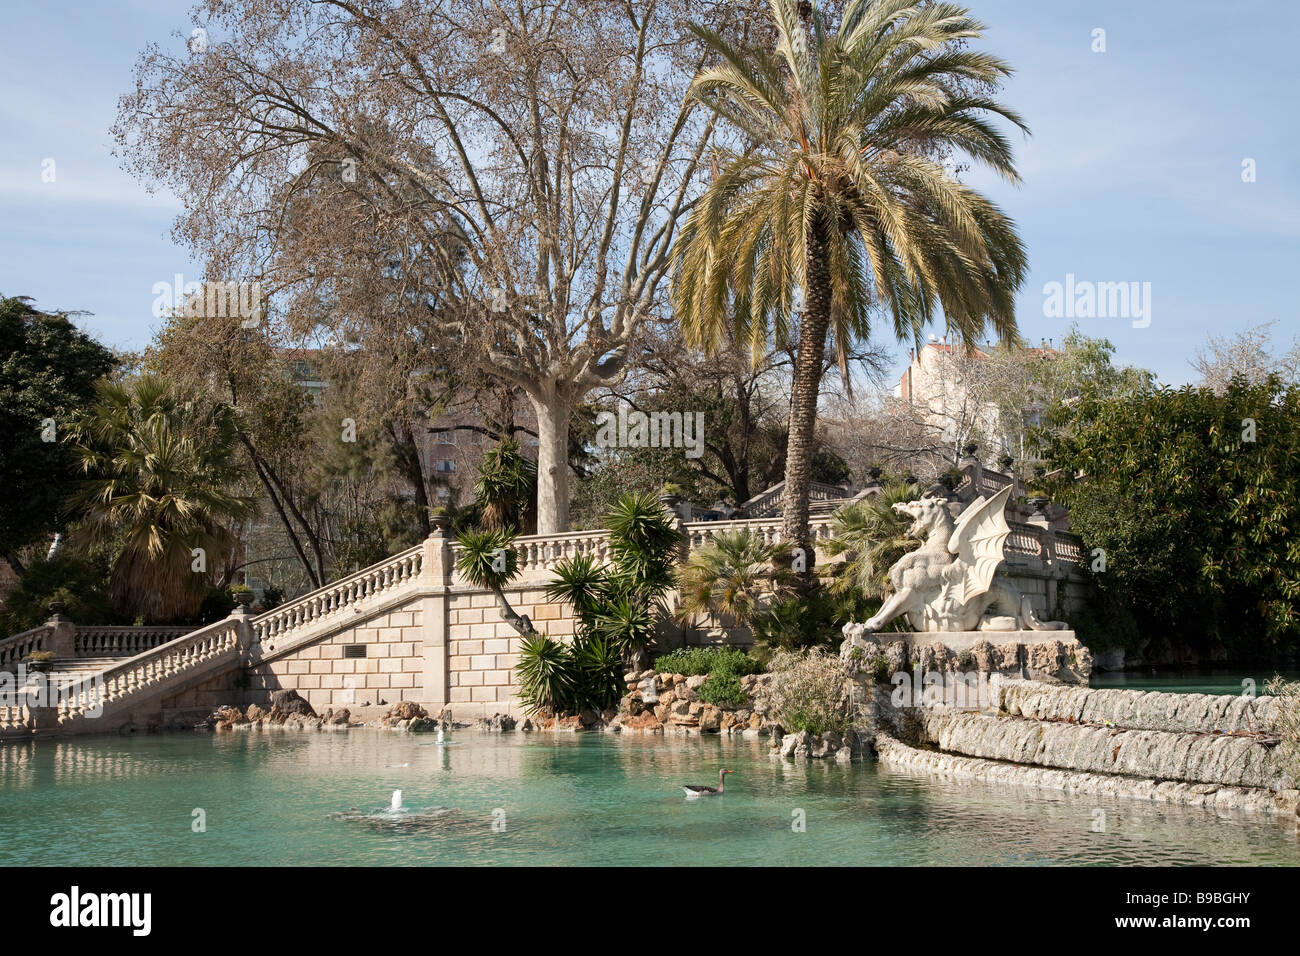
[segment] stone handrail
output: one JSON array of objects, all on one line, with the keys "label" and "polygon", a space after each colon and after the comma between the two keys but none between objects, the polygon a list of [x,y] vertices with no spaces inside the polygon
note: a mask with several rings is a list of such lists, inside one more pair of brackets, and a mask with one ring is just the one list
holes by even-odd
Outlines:
[{"label": "stone handrail", "polygon": [[420,544],[251,619],[254,645],[259,645],[265,640],[283,637],[293,630],[354,607],[360,602],[374,597],[380,593],[416,583],[421,570],[424,544]]},{"label": "stone handrail", "polygon": [[1004,552],[1009,559],[1013,556],[1041,559],[1043,550],[1039,529],[1031,525],[1015,522],[1009,522],[1011,532],[1007,537]]},{"label": "stone handrail", "polygon": [[[784,480],[744,502],[741,506],[745,513],[755,518],[770,518],[769,509],[781,499],[784,493]],[[809,501],[823,501],[841,499],[845,497],[845,488],[816,481],[809,481]]]},{"label": "stone handrail", "polygon": [[143,691],[154,689],[174,676],[197,672],[206,664],[239,650],[239,620],[228,618],[170,641],[106,669],[61,686],[58,713],[60,720],[89,717],[87,712],[101,705],[106,712],[109,707]]},{"label": "stone handrail", "polygon": [[[685,525],[689,546],[692,550],[705,544],[717,534],[738,531],[747,531],[757,537],[765,544],[775,544],[781,540],[781,520],[777,518],[753,518],[724,521],[692,522]],[[815,542],[833,537],[833,520],[831,514],[811,516],[809,522],[810,537]]]},{"label": "stone handrail", "polygon": [[32,652],[46,650],[46,639],[52,632],[50,625],[42,625],[13,636],[0,640],[0,671],[14,668],[24,658]]},{"label": "stone handrail", "polygon": [[[511,546],[515,553],[518,573],[523,576],[551,570],[561,561],[581,556],[592,556],[600,563],[604,563],[608,557],[609,534],[607,530],[598,529],[589,531],[515,537]],[[453,566],[458,562],[462,549],[453,541],[450,547],[453,555]],[[459,572],[454,572],[453,583],[461,584],[465,583]]]},{"label": "stone handrail", "polygon": [[191,631],[190,627],[163,627],[159,626],[141,627],[120,626],[88,627],[77,626],[74,642],[75,657],[132,657],[168,642]]}]

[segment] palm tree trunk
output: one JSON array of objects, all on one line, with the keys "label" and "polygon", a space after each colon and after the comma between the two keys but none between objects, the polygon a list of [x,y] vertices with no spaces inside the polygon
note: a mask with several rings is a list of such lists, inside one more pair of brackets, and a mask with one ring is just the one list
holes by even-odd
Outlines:
[{"label": "palm tree trunk", "polygon": [[810,227],[807,243],[805,306],[801,321],[799,343],[793,374],[783,507],[782,539],[803,550],[806,562],[805,582],[810,580],[814,561],[809,532],[809,488],[825,342],[830,320],[831,304],[830,280],[825,258],[825,245],[819,227]]}]

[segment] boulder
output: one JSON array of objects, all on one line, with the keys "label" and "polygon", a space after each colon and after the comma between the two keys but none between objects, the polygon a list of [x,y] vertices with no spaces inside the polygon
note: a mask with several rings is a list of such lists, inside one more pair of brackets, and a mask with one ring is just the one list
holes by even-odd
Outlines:
[{"label": "boulder", "polygon": [[796,733],[788,734],[780,738],[779,752],[782,759],[791,760],[808,759],[812,751],[812,736],[806,731],[801,731]]},{"label": "boulder", "polygon": [[640,715],[624,720],[621,725],[629,730],[633,730],[645,733],[662,732],[664,724],[647,711]]},{"label": "boulder", "polygon": [[346,726],[350,721],[351,717],[350,710],[345,707],[336,712],[331,712],[327,720],[330,725],[341,725]]},{"label": "boulder", "polygon": [[246,719],[250,722],[255,722],[263,719],[269,715],[268,711],[257,705],[253,704],[248,707],[245,713]]},{"label": "boulder", "polygon": [[489,718],[481,718],[475,721],[474,728],[489,732],[506,732],[514,730],[516,726],[516,719],[508,714],[495,714]]},{"label": "boulder", "polygon": [[424,718],[428,716],[427,712],[420,705],[410,701],[402,701],[392,707],[385,716],[392,721],[408,721],[418,718]]},{"label": "boulder", "polygon": [[288,689],[273,691],[271,698],[271,708],[269,717],[282,721],[289,716],[297,716],[316,717],[315,712],[308,701],[295,690]]},{"label": "boulder", "polygon": [[246,722],[244,712],[233,706],[221,706],[217,710],[215,715],[219,730],[222,723],[232,725]]}]

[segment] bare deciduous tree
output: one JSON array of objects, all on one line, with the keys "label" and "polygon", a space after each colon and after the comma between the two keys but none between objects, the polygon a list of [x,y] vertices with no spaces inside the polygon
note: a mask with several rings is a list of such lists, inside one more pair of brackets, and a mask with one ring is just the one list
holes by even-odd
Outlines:
[{"label": "bare deciduous tree", "polygon": [[343,0],[211,0],[198,10],[210,39],[203,52],[168,53],[152,45],[141,54],[135,90],[121,98],[115,133],[133,172],[176,191],[185,205],[174,229],[218,277],[258,277],[300,328],[309,323],[352,331],[351,340],[365,348],[365,329],[385,324],[416,331],[414,346],[523,390],[536,412],[539,447],[538,531],[546,534],[568,526],[568,419],[586,393],[620,375],[645,323],[664,313],[659,303],[676,222],[691,205],[713,122],[684,103],[684,91],[703,60],[687,21],[702,20],[727,34],[746,29],[745,5],[719,0],[656,0],[643,4],[598,0],[549,0],[525,5],[487,0],[361,4]]}]

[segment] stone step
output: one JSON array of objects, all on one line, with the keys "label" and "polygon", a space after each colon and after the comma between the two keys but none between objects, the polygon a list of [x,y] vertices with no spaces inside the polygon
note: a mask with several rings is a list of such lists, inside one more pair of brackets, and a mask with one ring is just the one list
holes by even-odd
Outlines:
[{"label": "stone step", "polygon": [[1192,733],[1216,731],[1279,733],[1282,723],[1282,702],[1276,697],[1248,697],[1240,695],[1215,695],[1064,686],[1032,681],[1009,681],[1001,684],[995,692],[994,704],[1011,715],[1040,720],[1072,720],[1079,723],[1101,725],[1109,724],[1120,728]]},{"label": "stone step", "polygon": [[876,737],[874,747],[880,761],[889,769],[942,778],[974,781],[982,783],[1028,787],[1084,796],[1139,799],[1201,807],[1218,811],[1246,810],[1293,818],[1298,811],[1300,791],[1293,789],[1279,791],[1139,778],[1028,766],[913,748],[883,734]]},{"label": "stone step", "polygon": [[1083,726],[1076,723],[1044,721],[1005,716],[987,716],[934,708],[921,708],[919,716],[925,736],[943,752],[1018,764],[1094,773],[1275,790],[1294,788],[1276,749],[1256,737]]}]

